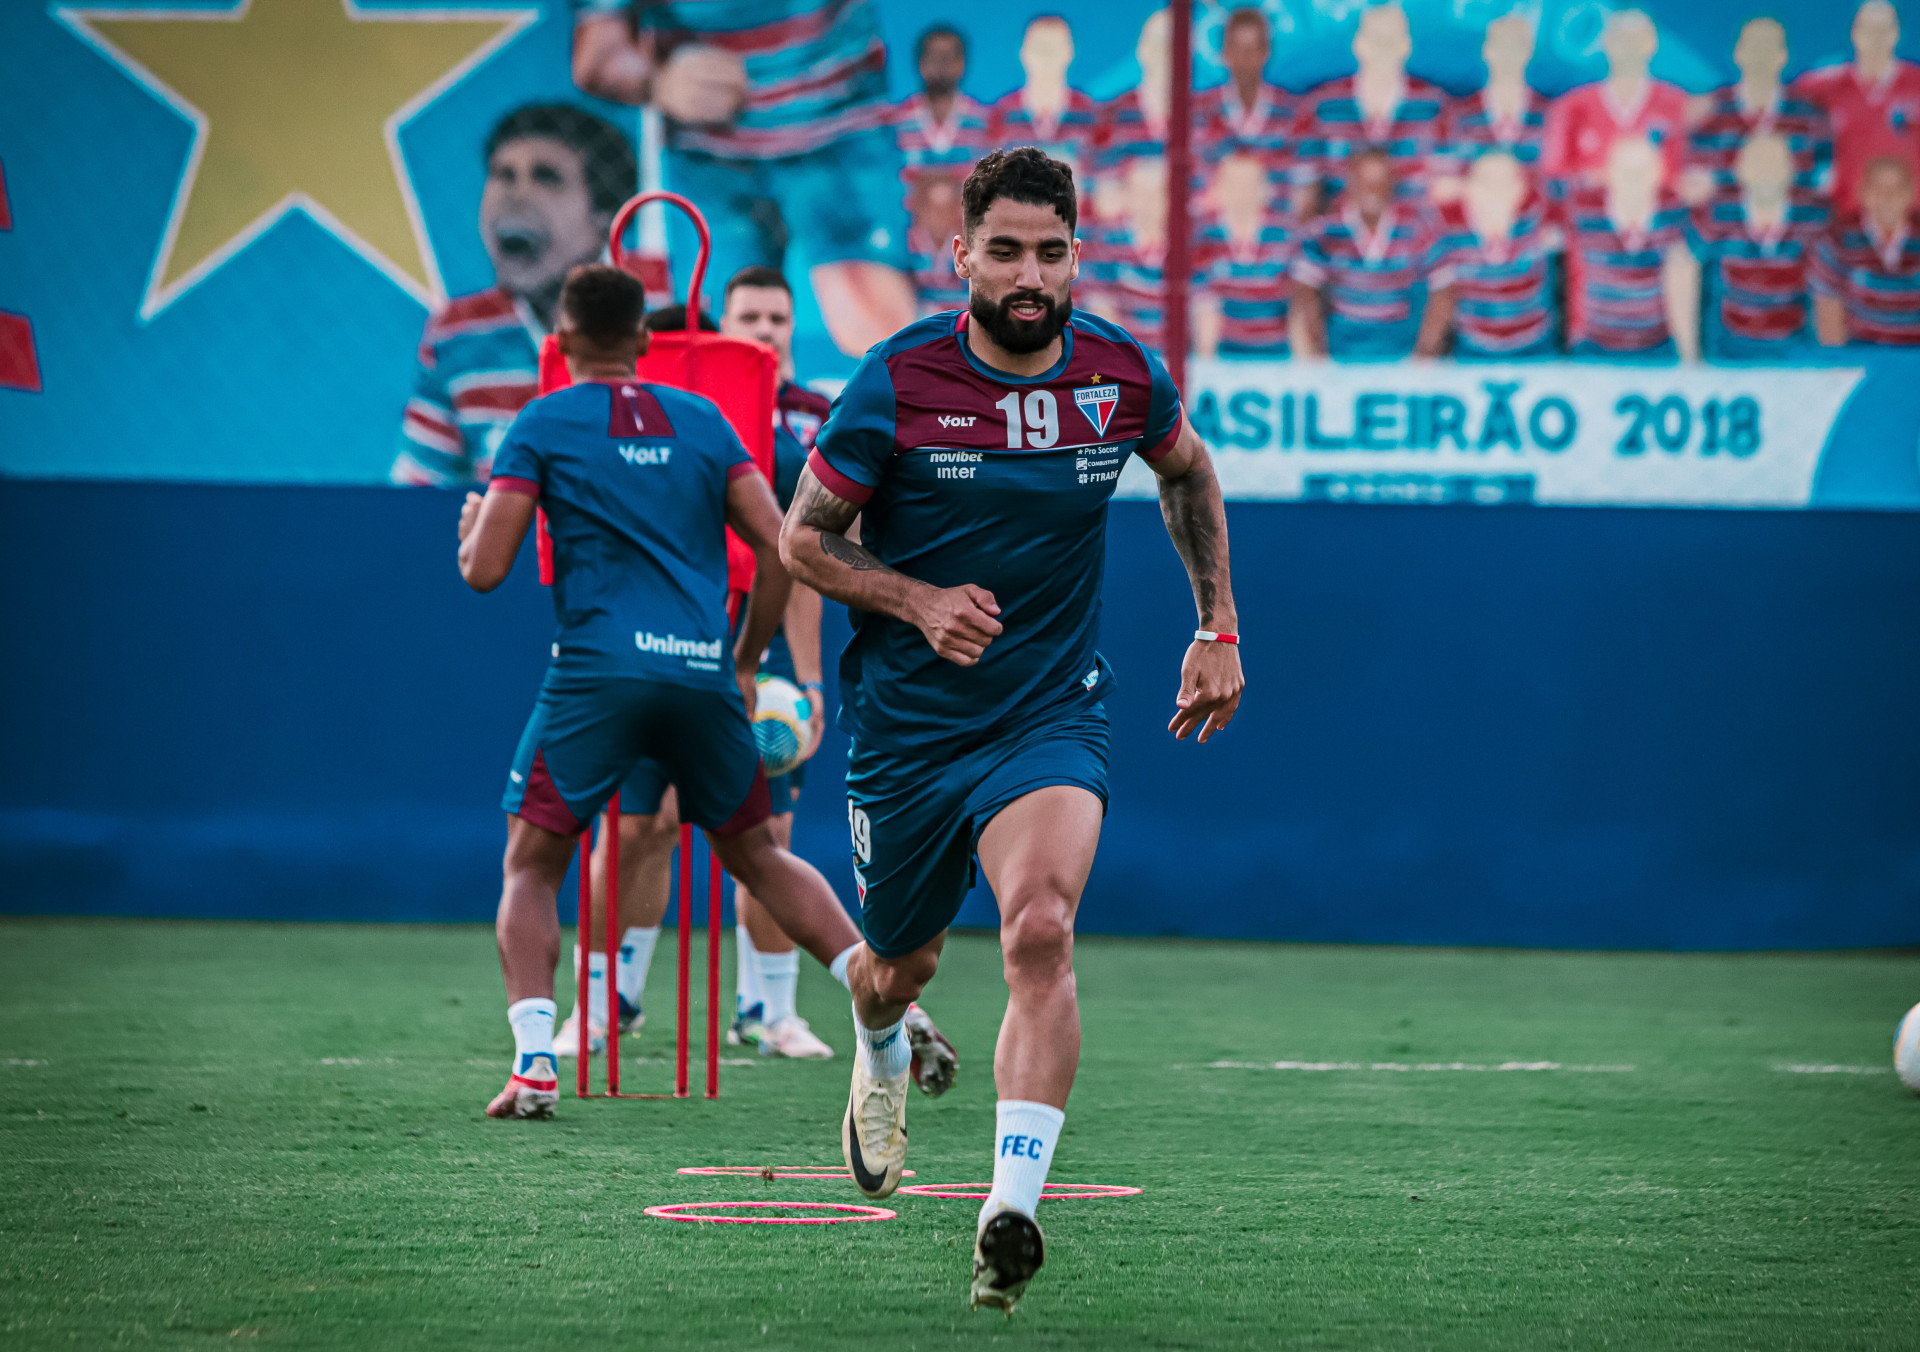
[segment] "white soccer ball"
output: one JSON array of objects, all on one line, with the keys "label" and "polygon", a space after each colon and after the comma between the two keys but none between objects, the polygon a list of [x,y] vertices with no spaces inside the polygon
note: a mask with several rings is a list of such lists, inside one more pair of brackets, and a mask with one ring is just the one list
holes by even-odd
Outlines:
[{"label": "white soccer ball", "polygon": [[757,692],[753,726],[756,743],[768,776],[775,777],[788,773],[801,763],[811,749],[811,701],[799,688],[783,678],[762,674],[756,680]]},{"label": "white soccer ball", "polygon": [[1916,1005],[1903,1019],[1896,1034],[1894,1049],[1894,1062],[1897,1075],[1906,1086],[1920,1094],[1920,1005]]}]

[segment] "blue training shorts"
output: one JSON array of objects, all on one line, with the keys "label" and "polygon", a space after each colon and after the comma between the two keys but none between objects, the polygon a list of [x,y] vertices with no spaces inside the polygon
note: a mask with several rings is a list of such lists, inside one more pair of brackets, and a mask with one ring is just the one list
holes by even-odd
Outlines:
[{"label": "blue training shorts", "polygon": [[[741,699],[734,691],[707,690],[640,678],[561,675],[550,669],[516,752],[503,804],[506,811],[562,835],[577,834],[642,762],[677,789],[682,820],[720,835],[737,834],[771,815],[766,780]],[[628,805],[623,795],[623,811],[646,812],[639,803]],[[650,810],[658,809],[659,791],[655,791]]]},{"label": "blue training shorts", "polygon": [[1044,787],[1063,784],[1085,788],[1106,804],[1109,731],[1105,709],[1097,705],[982,745],[943,761],[911,759],[863,747],[856,737],[851,745],[847,780],[849,823],[865,940],[880,957],[897,958],[921,948],[950,926],[976,876],[976,850],[981,833],[1000,810],[1019,797]]}]

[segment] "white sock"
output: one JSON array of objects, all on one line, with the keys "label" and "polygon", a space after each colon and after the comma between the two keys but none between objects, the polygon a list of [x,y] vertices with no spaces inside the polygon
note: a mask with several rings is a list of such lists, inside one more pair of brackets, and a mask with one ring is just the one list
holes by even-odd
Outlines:
[{"label": "white sock", "polygon": [[660,932],[660,926],[650,927],[628,927],[622,937],[616,974],[617,985],[620,996],[634,1010],[642,1009],[642,1002],[651,960]]},{"label": "white sock", "polygon": [[[602,952],[588,952],[588,970],[589,978],[587,1018],[594,1024],[604,1024],[606,1016],[606,955]],[[575,944],[573,972],[577,991],[577,978],[581,949]]]},{"label": "white sock", "polygon": [[981,1212],[982,1223],[1001,1209],[1011,1209],[1034,1216],[1064,1122],[1064,1110],[1032,1101],[1002,1100],[997,1103],[993,1184]]},{"label": "white sock", "polygon": [[759,982],[759,969],[756,960],[758,955],[745,924],[736,924],[736,1013],[743,1015],[764,1001]]},{"label": "white sock", "polygon": [[515,1072],[524,1074],[528,1072],[535,1058],[546,1057],[546,1066],[533,1068],[539,1072],[530,1078],[546,1078],[552,1076],[557,1062],[554,1056],[553,1041],[556,1007],[553,999],[534,997],[513,1002],[507,1012],[516,1045]]},{"label": "white sock", "polygon": [[911,1051],[904,1029],[904,1018],[884,1028],[870,1029],[862,1025],[856,1012],[855,1018],[857,1052],[871,1077],[889,1079],[905,1074],[910,1069]]},{"label": "white sock", "polygon": [[768,953],[755,950],[755,954],[760,998],[764,1005],[764,1019],[768,1026],[795,1015],[797,983],[799,964],[797,949],[782,953]]},{"label": "white sock", "polygon": [[856,943],[837,955],[829,966],[830,975],[850,991],[851,989],[848,971],[850,959],[861,945]]}]

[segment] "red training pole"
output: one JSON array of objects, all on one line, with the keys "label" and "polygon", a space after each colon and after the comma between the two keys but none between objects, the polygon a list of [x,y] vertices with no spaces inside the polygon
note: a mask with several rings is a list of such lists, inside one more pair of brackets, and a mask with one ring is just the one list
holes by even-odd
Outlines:
[{"label": "red training pole", "polygon": [[589,948],[591,891],[589,831],[583,830],[580,835],[579,856],[580,884],[577,928],[578,950],[575,1019],[578,1035],[576,1051],[577,1076],[576,1081],[576,1094],[579,1099],[589,1096],[588,1028],[590,1005]]},{"label": "red training pole", "polygon": [[607,1095],[616,1098],[620,1091],[619,1000],[617,977],[619,890],[619,843],[620,801],[617,789],[606,807],[602,828],[605,843],[606,875],[603,897],[607,1002]]},{"label": "red training pole", "polygon": [[722,871],[718,861],[712,854],[709,841],[708,875],[709,885],[707,964],[707,1065],[706,1098],[718,1099],[718,1090],[721,1009],[720,1001]]},{"label": "red training pole", "polygon": [[1166,162],[1168,179],[1166,268],[1164,278],[1164,355],[1170,378],[1184,399],[1189,338],[1190,224],[1189,201],[1191,186],[1192,0],[1170,0],[1171,40],[1171,82],[1167,135]]},{"label": "red training pole", "polygon": [[692,891],[692,826],[682,823],[679,850],[679,907],[677,933],[677,1029],[675,1097],[684,1098],[690,1093],[688,1076],[691,919]]}]

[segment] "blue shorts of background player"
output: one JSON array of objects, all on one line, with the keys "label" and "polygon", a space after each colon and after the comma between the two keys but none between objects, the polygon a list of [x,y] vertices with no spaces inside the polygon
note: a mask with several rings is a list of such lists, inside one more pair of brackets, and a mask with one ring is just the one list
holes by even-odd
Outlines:
[{"label": "blue shorts of background player", "polygon": [[[640,764],[677,788],[681,820],[720,835],[734,835],[764,821],[772,814],[765,777],[744,708],[737,694],[630,677],[564,675],[550,669],[516,752],[503,805],[506,811],[560,835],[574,835],[600,811]],[[659,809],[659,791],[648,806],[622,804],[623,812],[649,813]]]},{"label": "blue shorts of background player", "polygon": [[976,851],[982,833],[998,812],[1026,794],[1057,784],[1083,788],[1108,804],[1109,728],[1104,706],[1092,705],[934,762],[894,755],[851,742],[847,780],[849,823],[866,943],[881,958],[900,958],[929,944],[951,925],[977,875]]}]

